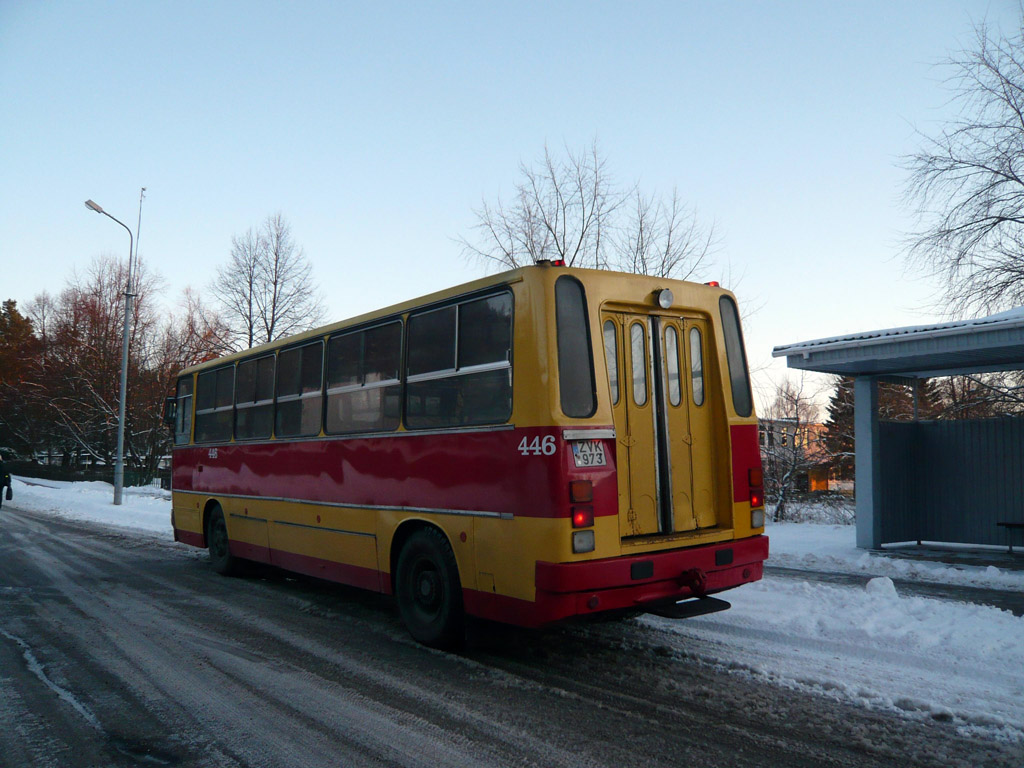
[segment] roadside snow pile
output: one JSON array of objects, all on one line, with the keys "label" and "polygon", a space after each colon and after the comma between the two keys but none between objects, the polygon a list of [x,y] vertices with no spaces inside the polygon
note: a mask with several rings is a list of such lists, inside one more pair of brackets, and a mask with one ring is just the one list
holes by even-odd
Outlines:
[{"label": "roadside snow pile", "polygon": [[1024,618],[992,607],[901,595],[889,577],[875,578],[864,587],[839,587],[768,576],[763,581],[730,591],[725,597],[732,605],[731,610],[681,622],[647,616],[640,621],[686,639],[679,645],[704,661],[786,686],[873,708],[896,711],[910,717],[951,722],[965,733],[980,733],[1006,741],[1024,743]]},{"label": "roadside snow pile", "polygon": [[171,493],[154,486],[124,487],[122,506],[113,506],[113,485],[103,482],[64,482],[12,476],[14,497],[12,503],[26,510],[50,513],[71,519],[91,521],[121,527],[165,534],[169,537],[173,535],[170,519],[171,505]]},{"label": "roadside snow pile", "polygon": [[1024,590],[1024,571],[1005,571],[993,566],[954,565],[894,557],[858,549],[856,545],[856,531],[854,526],[787,523],[769,523],[766,531],[770,540],[770,557],[767,565],[798,569],[856,574],[1007,590]]}]

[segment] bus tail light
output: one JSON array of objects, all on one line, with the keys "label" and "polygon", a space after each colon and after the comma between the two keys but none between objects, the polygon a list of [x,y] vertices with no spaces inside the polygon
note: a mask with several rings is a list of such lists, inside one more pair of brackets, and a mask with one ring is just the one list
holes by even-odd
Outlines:
[{"label": "bus tail light", "polygon": [[594,516],[593,507],[589,506],[572,507],[572,524],[573,528],[584,528],[594,526]]},{"label": "bus tail light", "polygon": [[569,482],[570,499],[572,503],[591,503],[593,499],[593,489],[591,480],[574,480]]},{"label": "bus tail light", "polygon": [[595,548],[595,534],[593,530],[584,530],[582,531],[574,531],[572,536],[573,552],[577,554],[592,552]]},{"label": "bus tail light", "polygon": [[[751,509],[763,508],[765,502],[763,484],[764,486],[763,469],[759,467],[751,467],[748,471],[749,497]],[[763,524],[763,512],[762,510],[761,517]],[[753,527],[761,527],[758,524]]]}]

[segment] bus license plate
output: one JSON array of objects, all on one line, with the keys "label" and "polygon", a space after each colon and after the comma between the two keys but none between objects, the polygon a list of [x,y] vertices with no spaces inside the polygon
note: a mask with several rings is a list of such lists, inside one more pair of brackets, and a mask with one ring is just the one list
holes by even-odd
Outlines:
[{"label": "bus license plate", "polygon": [[606,462],[603,444],[597,440],[590,440],[586,441],[575,441],[571,443],[574,461],[577,468],[586,467],[604,466]]}]

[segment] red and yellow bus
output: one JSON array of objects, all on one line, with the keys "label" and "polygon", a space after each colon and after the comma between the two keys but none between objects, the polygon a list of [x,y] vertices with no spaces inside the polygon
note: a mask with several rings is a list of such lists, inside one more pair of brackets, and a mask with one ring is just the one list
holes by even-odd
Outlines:
[{"label": "red and yellow bus", "polygon": [[763,483],[756,422],[737,306],[732,293],[711,285],[541,263],[480,280],[188,368],[180,374],[168,418],[173,425],[172,518],[175,540],[209,549],[215,571],[228,572],[247,559],[396,596],[402,620],[418,641],[441,648],[459,644],[465,615],[534,627],[577,616],[624,610],[648,610],[681,616],[729,606],[708,596],[760,578],[769,543],[764,535]]}]

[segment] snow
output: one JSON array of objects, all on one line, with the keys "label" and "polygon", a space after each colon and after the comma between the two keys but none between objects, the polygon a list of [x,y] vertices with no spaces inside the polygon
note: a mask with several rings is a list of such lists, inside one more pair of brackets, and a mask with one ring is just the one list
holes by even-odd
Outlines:
[{"label": "snow", "polygon": [[65,518],[95,522],[122,528],[165,534],[172,539],[170,492],[162,490],[157,486],[127,487],[123,489],[123,505],[113,506],[113,486],[103,482],[68,482],[12,477],[14,498],[13,503],[26,510],[49,513]]},{"label": "snow", "polygon": [[[856,549],[854,526],[793,523],[770,525],[771,566],[871,576],[865,586],[822,584],[809,573],[807,580],[767,574],[762,581],[726,593],[731,610],[680,622],[645,615],[642,624],[677,637],[685,655],[776,686],[807,691],[863,707],[947,723],[961,732],[1024,745],[1024,619],[990,606],[902,594],[894,579],[1024,591],[1024,573],[987,566],[957,565],[907,560]],[[170,493],[154,487],[125,489],[124,505],[113,507],[111,486],[104,483],[65,483],[14,478],[15,503],[21,508],[171,538]]]},{"label": "snow", "polygon": [[851,525],[825,525],[783,523],[769,525],[767,532],[770,539],[770,565],[791,568],[885,577],[918,581],[1006,590],[1024,591],[1024,571],[1006,571],[993,566],[951,565],[947,564],[900,558],[891,554],[881,554],[858,549],[855,544],[855,527]]}]

